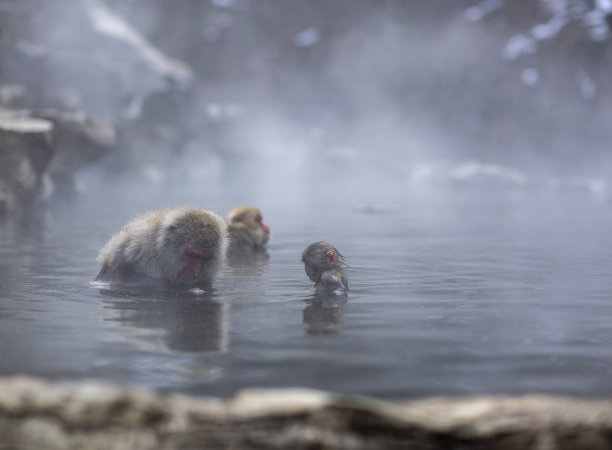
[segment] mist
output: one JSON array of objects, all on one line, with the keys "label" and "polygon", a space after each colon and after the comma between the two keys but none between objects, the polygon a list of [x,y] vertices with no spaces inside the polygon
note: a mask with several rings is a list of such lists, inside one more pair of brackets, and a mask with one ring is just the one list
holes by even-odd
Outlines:
[{"label": "mist", "polygon": [[[201,395],[231,395],[244,388],[296,386],[391,398],[454,394],[552,393],[599,396],[610,394],[610,225],[611,59],[608,1],[399,0],[82,0],[76,1],[0,0],[0,252],[5,256],[0,262],[0,375],[24,374],[65,379],[93,378]],[[113,234],[144,211],[166,206],[193,205],[224,214],[239,204],[258,207],[272,231],[262,258],[223,266],[210,292],[130,295],[90,284],[100,269],[95,256]],[[327,239],[346,257],[350,291],[343,300],[317,298],[299,255],[309,243]],[[36,163],[5,166],[33,148],[23,145],[6,145],[28,118],[37,134],[33,152],[51,160],[45,174],[35,173]],[[14,172],[42,192],[22,198],[36,214],[23,214],[4,189],[19,186]]]},{"label": "mist", "polygon": [[13,100],[17,107],[81,110],[116,127],[120,138],[113,151],[78,174],[79,183],[85,187],[95,179],[104,185],[117,180],[167,186],[175,190],[199,188],[204,192],[230,194],[230,201],[312,206],[336,198],[351,204],[385,205],[397,203],[407,193],[432,184],[508,184],[520,187],[569,185],[601,194],[607,190],[610,130],[607,120],[610,114],[608,7],[602,2],[551,2],[455,1],[423,2],[222,0],[186,2],[86,0],[78,2],[2,2],[4,36],[1,72],[3,86],[23,86],[23,94]]}]

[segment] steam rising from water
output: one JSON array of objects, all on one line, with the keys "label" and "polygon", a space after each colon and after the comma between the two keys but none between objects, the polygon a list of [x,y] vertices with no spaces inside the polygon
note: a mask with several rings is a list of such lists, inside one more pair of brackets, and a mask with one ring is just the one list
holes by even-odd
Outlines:
[{"label": "steam rising from water", "polygon": [[164,76],[177,79],[185,82],[190,80],[193,76],[191,69],[186,65],[178,61],[173,61],[169,59],[153,46],[137,32],[118,16],[114,14],[101,2],[94,0],[87,0],[85,4],[94,28],[99,33],[124,42],[129,45],[150,64],[153,70]]},{"label": "steam rising from water", "polygon": [[[501,1],[458,2],[454,5],[400,6],[388,2],[375,7],[367,2],[338,2],[305,10],[278,2],[224,1],[178,6],[162,1],[133,5],[115,1],[83,0],[78,8],[54,6],[42,27],[30,27],[30,42],[40,46],[47,60],[44,101],[80,108],[111,120],[126,137],[106,167],[129,166],[126,172],[147,182],[221,184],[237,197],[276,198],[278,202],[320,201],[335,196],[372,203],[392,202],[418,183],[484,180],[528,187],[548,178],[554,184],[572,184],[573,176],[584,180],[584,186],[605,186],[601,162],[608,161],[602,149],[610,136],[606,119],[609,107],[592,103],[603,95],[590,65],[577,69],[563,55],[550,59],[546,68],[529,59],[572,23],[567,9],[550,9],[550,19],[532,27],[529,33],[496,31],[496,21],[512,7]],[[588,14],[591,24],[608,11],[604,1]]]},{"label": "steam rising from water", "polygon": [[[604,64],[586,58],[581,65],[541,29],[533,36],[534,19],[513,22],[528,2],[472,1],[433,2],[260,0],[164,1],[89,0],[62,3],[43,1],[38,14],[17,33],[23,66],[3,58],[3,76],[27,84],[35,105],[79,109],[112,122],[122,138],[114,154],[80,175],[89,190],[85,196],[48,212],[48,221],[29,221],[0,236],[5,254],[3,314],[4,372],[86,375],[218,395],[243,387],[295,384],[387,395],[543,391],[597,395],[609,392],[609,325],[605,313],[610,297],[609,214],[596,199],[607,199],[611,111]],[[179,204],[204,206],[223,214],[240,203],[260,207],[272,229],[270,258],[253,265],[225,268],[211,298],[158,301],[146,298],[122,298],[87,286],[98,270],[94,256],[106,240],[129,220],[148,209]],[[348,259],[351,291],[347,304],[317,304],[298,258],[302,248],[320,238],[332,241]],[[316,332],[328,327],[339,333],[332,339],[304,339],[302,325]],[[571,29],[574,22],[550,31],[561,34]],[[28,345],[14,347],[16,335]]]}]

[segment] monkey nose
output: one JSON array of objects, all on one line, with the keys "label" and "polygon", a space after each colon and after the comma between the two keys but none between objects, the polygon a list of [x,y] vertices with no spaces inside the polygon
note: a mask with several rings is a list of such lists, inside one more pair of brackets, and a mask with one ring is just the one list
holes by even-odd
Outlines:
[{"label": "monkey nose", "polygon": [[260,221],[261,226],[266,233],[269,234],[270,234],[270,230],[269,226],[262,221],[261,223]]},{"label": "monkey nose", "polygon": [[214,252],[212,251],[204,251],[192,246],[185,246],[184,250],[184,254],[192,258],[198,258],[202,259],[206,261],[210,259],[214,256]]}]

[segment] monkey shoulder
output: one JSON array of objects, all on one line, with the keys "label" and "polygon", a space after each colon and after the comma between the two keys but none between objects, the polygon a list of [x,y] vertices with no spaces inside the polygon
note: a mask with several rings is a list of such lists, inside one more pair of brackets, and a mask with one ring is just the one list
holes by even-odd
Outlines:
[{"label": "monkey shoulder", "polygon": [[127,226],[112,237],[99,253],[98,260],[102,266],[96,280],[116,282],[128,284],[140,284],[144,281],[160,276],[157,261],[156,248],[152,243],[155,239],[147,233],[140,227]]}]

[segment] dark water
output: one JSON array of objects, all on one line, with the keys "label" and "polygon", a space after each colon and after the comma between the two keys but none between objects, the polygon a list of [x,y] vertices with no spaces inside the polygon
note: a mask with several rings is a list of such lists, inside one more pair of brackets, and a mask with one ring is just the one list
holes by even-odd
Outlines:
[{"label": "dark water", "polygon": [[[119,187],[104,196],[94,192],[46,211],[34,220],[5,220],[0,229],[0,375],[29,374],[51,378],[91,378],[203,395],[227,396],[242,388],[302,386],[389,398],[450,394],[507,393],[559,393],[586,396],[612,395],[612,212],[604,201],[583,190],[499,187],[492,189],[446,187],[409,191],[385,203],[360,203],[353,199],[321,204],[317,209],[315,200],[258,202],[272,230],[269,257],[225,267],[211,294],[125,294],[89,285],[98,270],[95,257],[103,243],[128,220],[150,208],[184,202],[209,207],[224,214],[241,200],[212,191],[173,194]],[[351,291],[348,298],[316,298],[298,258],[304,246],[321,238],[334,243],[347,258]]]}]

